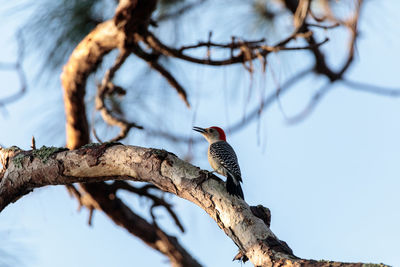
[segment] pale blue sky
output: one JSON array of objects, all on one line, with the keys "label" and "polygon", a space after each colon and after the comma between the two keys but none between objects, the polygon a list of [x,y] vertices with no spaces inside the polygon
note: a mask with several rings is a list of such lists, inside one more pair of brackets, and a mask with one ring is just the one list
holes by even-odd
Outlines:
[{"label": "pale blue sky", "polygon": [[[277,236],[287,242],[298,257],[344,261],[382,262],[395,266],[400,266],[399,242],[400,238],[400,194],[400,138],[400,100],[349,90],[339,84],[321,101],[313,113],[301,123],[289,126],[276,103],[262,115],[262,120],[233,135],[228,135],[228,139],[238,154],[244,181],[243,188],[248,204],[262,204],[270,208],[272,213],[272,229]],[[37,190],[6,208],[0,215],[0,236],[7,242],[0,242],[0,248],[15,254],[27,267],[80,266],[169,266],[167,259],[150,249],[99,213],[95,213],[92,228],[87,225],[88,214],[86,210],[77,213],[77,202],[69,197],[64,187],[48,187]],[[246,98],[249,88],[249,79],[238,81],[228,74],[232,69],[221,71],[196,67],[195,71],[179,79],[188,87],[196,108],[187,112],[178,99],[170,124],[186,135],[196,135],[190,130],[193,123],[198,126],[226,125],[235,121],[257,104],[256,100],[246,105]],[[363,12],[360,26],[361,34],[357,47],[358,58],[348,75],[351,79],[368,83],[400,88],[399,63],[400,57],[400,31],[398,27],[400,2],[392,1],[368,1]],[[38,145],[62,145],[64,141],[62,96],[60,87],[33,88],[19,101],[6,107],[8,116],[0,115],[0,143],[4,146],[17,145],[28,150],[32,134],[36,137]],[[171,198],[187,232],[179,237],[180,241],[205,266],[240,266],[230,261],[236,253],[236,246],[201,209],[184,200]],[[287,114],[295,114],[304,106],[321,81],[310,77],[282,98],[282,106]],[[0,25],[0,61],[14,60],[15,50],[12,35],[19,20],[7,18],[7,22]],[[269,65],[282,80],[296,69],[292,64],[302,65],[308,59],[292,54],[271,55]],[[181,156],[185,155],[186,149],[160,140],[147,139],[131,135],[126,143],[147,146],[165,148]],[[252,94],[255,100],[266,87],[266,93],[272,92],[274,85],[269,73],[266,77],[255,76]],[[0,97],[10,94],[18,85],[13,73],[0,72],[1,86]],[[148,218],[146,204],[129,195],[124,195],[124,199],[139,213]],[[194,164],[210,170],[206,159],[206,142],[198,149]],[[160,212],[162,224],[168,232],[174,234],[179,233],[164,213]],[[329,45],[340,56],[339,46],[343,34],[330,34],[332,41]],[[31,58],[24,66],[32,82],[32,70],[36,64]],[[207,101],[207,92],[217,91],[215,103]],[[218,112],[220,103],[233,102],[222,111]],[[192,38],[198,40],[207,36],[205,31]],[[176,71],[185,71],[185,64],[177,64]],[[233,98],[231,88],[235,88],[238,97]],[[47,106],[48,99],[55,101],[54,106]],[[296,56],[297,61],[287,60]],[[174,100],[174,94],[168,98]]]}]

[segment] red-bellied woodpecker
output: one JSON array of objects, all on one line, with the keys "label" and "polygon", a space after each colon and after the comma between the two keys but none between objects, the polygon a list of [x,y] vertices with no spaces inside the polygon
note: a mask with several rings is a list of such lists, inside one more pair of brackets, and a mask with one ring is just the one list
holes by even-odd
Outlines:
[{"label": "red-bellied woodpecker", "polygon": [[233,149],[226,141],[226,136],[224,132],[221,128],[213,126],[214,127],[206,128],[194,127],[193,130],[201,133],[209,143],[208,154],[208,160],[212,168],[218,173],[226,177],[227,177],[226,184],[226,188],[229,194],[237,196],[244,199],[243,192],[239,182],[242,182],[241,173],[236,154]]}]

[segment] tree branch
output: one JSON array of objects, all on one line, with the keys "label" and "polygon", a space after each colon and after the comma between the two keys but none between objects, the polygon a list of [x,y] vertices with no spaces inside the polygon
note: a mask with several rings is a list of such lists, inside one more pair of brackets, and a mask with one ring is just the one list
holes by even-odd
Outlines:
[{"label": "tree branch", "polygon": [[[239,248],[254,265],[261,266],[362,266],[362,263],[347,263],[307,260],[295,257],[287,246],[275,236],[264,221],[253,214],[246,202],[228,194],[223,181],[178,158],[174,155],[164,150],[151,149],[114,144],[108,146],[102,145],[98,146],[94,145],[76,150],[55,152],[44,157],[31,151],[21,151],[10,158],[6,149],[0,149],[0,161],[9,163],[0,182],[0,211],[4,209],[7,205],[36,188],[51,185],[64,185],[79,182],[89,183],[110,180],[131,180],[151,183],[164,191],[175,194],[192,202],[207,212],[224,232],[234,241]],[[117,211],[125,213],[125,209],[120,202]],[[103,198],[110,198],[110,195],[102,195]]]},{"label": "tree branch", "polygon": [[[96,99],[96,109],[99,110],[104,121],[105,122],[110,125],[119,127],[120,131],[118,135],[110,140],[110,142],[115,142],[125,138],[131,128],[143,129],[143,127],[135,123],[126,121],[124,118],[116,117],[110,109],[106,106],[105,101],[105,97],[114,94],[119,87],[115,86],[112,82],[113,77],[117,71],[122,65],[130,54],[128,51],[121,47],[120,53],[117,57],[112,67],[108,70],[107,70],[101,83],[97,90]],[[93,130],[95,129],[93,125]]]},{"label": "tree branch", "polygon": [[88,77],[97,67],[107,53],[116,48],[123,45],[124,41],[124,34],[117,29],[112,20],[100,24],[89,34],[85,38],[74,50],[70,57],[68,62],[64,67],[61,77],[62,84],[64,91],[64,102],[66,117],[66,132],[68,143],[68,147],[72,148],[76,148],[89,143],[89,133],[84,100],[86,81]]},{"label": "tree branch", "polygon": [[[272,52],[298,50],[313,50],[329,41],[326,37],[325,41],[312,43],[308,46],[300,47],[286,47],[285,45],[290,41],[294,39],[297,35],[292,35],[288,38],[274,46],[269,46],[261,43],[264,39],[253,41],[237,41],[236,43],[234,38],[231,43],[224,44],[214,43],[209,41],[207,42],[200,42],[197,44],[189,46],[184,46],[178,49],[172,48],[161,42],[155,35],[148,31],[143,41],[155,51],[165,56],[178,58],[190,62],[200,64],[216,66],[232,65],[233,64],[250,62],[254,59],[258,58],[260,55],[264,57]],[[188,49],[198,48],[201,47],[215,47],[227,49],[231,49],[231,54],[228,58],[217,60],[213,60],[208,57],[206,58],[199,58],[184,54],[183,52]],[[240,50],[235,56],[232,52],[236,49]]]},{"label": "tree branch", "polygon": [[[39,150],[23,151],[15,147],[7,149],[0,148],[0,163],[4,166],[0,174],[0,212],[10,203],[16,201],[24,195],[36,188],[48,185],[67,185],[70,193],[78,199],[80,206],[87,206],[91,215],[95,209],[103,211],[116,224],[124,228],[130,233],[139,238],[149,246],[167,256],[174,267],[183,267],[190,266],[197,267],[201,266],[180,244],[176,238],[167,234],[158,226],[148,222],[135,213],[115,195],[115,188],[100,181],[120,179],[132,179],[127,175],[123,174],[119,177],[109,172],[105,172],[97,177],[98,173],[93,176],[73,171],[72,163],[91,168],[101,163],[100,158],[112,144],[103,144],[66,152],[66,154],[62,153],[66,149],[50,148],[43,148]],[[81,194],[72,184],[82,181],[80,185],[83,189]],[[92,216],[89,216],[90,225]],[[84,161],[79,162],[79,158]]]},{"label": "tree branch", "polygon": [[351,90],[355,90],[384,96],[394,97],[395,98],[400,97],[400,88],[388,88],[384,86],[380,86],[362,82],[349,80],[348,79],[344,79],[340,82],[345,85]]},{"label": "tree branch", "polygon": [[188,108],[190,108],[190,104],[188,100],[187,94],[185,90],[181,85],[170,72],[161,65],[158,61],[159,56],[156,56],[152,54],[148,54],[141,49],[139,45],[135,45],[132,49],[133,53],[140,58],[144,60],[148,63],[150,67],[159,72],[177,92]]},{"label": "tree branch", "polygon": [[148,184],[139,188],[132,185],[125,181],[114,181],[109,188],[115,194],[119,190],[124,190],[152,200],[153,203],[150,212],[155,224],[155,217],[152,212],[153,208],[160,206],[164,207],[170,215],[179,229],[184,233],[184,228],[177,215],[172,209],[172,205],[163,199],[148,191],[151,189],[159,189],[152,184]]},{"label": "tree branch", "polygon": [[103,182],[98,182],[96,183],[82,183],[81,185],[88,196],[97,207],[96,208],[102,211],[116,224],[126,229],[131,234],[137,237],[150,247],[160,252],[168,257],[173,267],[202,267],[181,245],[176,237],[167,234],[156,224],[148,222],[130,209],[121,199],[117,197],[113,187]]}]

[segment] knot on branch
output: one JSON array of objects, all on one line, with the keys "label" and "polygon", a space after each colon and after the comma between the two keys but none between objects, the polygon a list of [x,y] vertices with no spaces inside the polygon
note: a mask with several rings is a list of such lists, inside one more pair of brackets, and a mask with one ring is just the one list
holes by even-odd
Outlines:
[{"label": "knot on branch", "polygon": [[[289,255],[294,256],[293,253],[292,249],[288,246],[286,242],[271,236],[270,236],[266,239],[266,243],[269,245],[270,249],[274,250],[276,252],[281,252]],[[250,206],[250,209],[254,216],[261,219],[267,226],[269,228],[270,228],[271,220],[271,213],[269,209],[268,208],[261,205],[256,205],[258,206]],[[239,260],[245,263],[248,259],[245,254],[241,251],[239,251],[239,253],[235,256],[234,260]]]},{"label": "knot on branch", "polygon": [[271,219],[271,213],[269,209],[261,205],[256,205],[258,206],[250,206],[250,209],[254,216],[258,217],[259,218],[266,224],[268,228],[270,227]]},{"label": "knot on branch", "polygon": [[75,152],[79,155],[88,155],[87,162],[90,167],[98,165],[99,161],[100,156],[101,157],[108,147],[121,144],[122,143],[116,142],[107,142],[102,144],[96,143],[91,143],[83,146]]},{"label": "knot on branch", "polygon": [[265,240],[268,245],[270,249],[274,250],[276,252],[280,252],[297,258],[293,253],[292,249],[291,249],[285,241],[283,241],[271,236],[270,236]]}]

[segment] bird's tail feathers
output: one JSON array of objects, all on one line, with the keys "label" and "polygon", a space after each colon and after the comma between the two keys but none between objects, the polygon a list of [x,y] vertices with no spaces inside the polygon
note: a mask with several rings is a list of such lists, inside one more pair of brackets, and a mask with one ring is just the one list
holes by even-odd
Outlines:
[{"label": "bird's tail feathers", "polygon": [[226,188],[227,190],[230,195],[233,195],[238,197],[244,200],[244,197],[243,192],[241,186],[239,182],[235,183],[234,178],[229,174],[227,175]]}]

